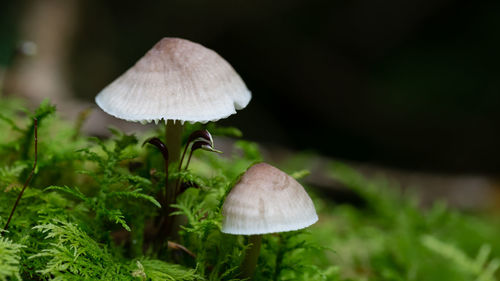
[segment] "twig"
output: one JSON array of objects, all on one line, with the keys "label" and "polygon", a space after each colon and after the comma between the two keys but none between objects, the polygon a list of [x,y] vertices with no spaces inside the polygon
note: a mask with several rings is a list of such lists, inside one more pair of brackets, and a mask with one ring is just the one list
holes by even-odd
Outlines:
[{"label": "twig", "polygon": [[8,227],[17,206],[24,192],[31,180],[34,174],[37,163],[37,150],[38,138],[37,134],[38,122],[37,118],[34,118],[34,136],[35,144],[34,142],[35,148],[35,155],[33,167],[26,181],[25,182],[23,187],[17,198],[17,199],[10,214],[6,224],[4,228],[4,231],[6,231]]},{"label": "twig", "polygon": [[196,258],[196,255],[184,246],[180,244],[170,241],[168,241],[167,247],[171,249],[178,250],[180,250],[186,253],[191,256],[191,257]]}]

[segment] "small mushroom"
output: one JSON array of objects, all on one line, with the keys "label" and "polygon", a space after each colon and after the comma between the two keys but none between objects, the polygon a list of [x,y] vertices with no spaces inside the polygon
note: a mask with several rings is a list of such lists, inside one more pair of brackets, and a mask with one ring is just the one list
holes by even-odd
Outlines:
[{"label": "small mushroom", "polygon": [[165,121],[166,125],[167,140],[166,144],[170,152],[171,161],[178,161],[180,152],[180,140],[183,122],[202,122],[215,121],[229,116],[246,107],[251,98],[251,94],[242,80],[230,64],[215,52],[199,44],[181,38],[163,38],[132,67],[105,88],[96,96],[95,100],[99,107],[107,113],[118,118],[143,123]]},{"label": "small mushroom", "polygon": [[266,163],[259,163],[249,168],[243,175],[239,181],[232,189],[226,198],[222,208],[223,219],[222,232],[232,234],[250,235],[249,240],[252,244],[247,251],[242,267],[242,277],[251,278],[255,269],[259,254],[262,234],[298,230],[314,224],[318,219],[312,200],[301,185],[295,179],[278,169]]}]

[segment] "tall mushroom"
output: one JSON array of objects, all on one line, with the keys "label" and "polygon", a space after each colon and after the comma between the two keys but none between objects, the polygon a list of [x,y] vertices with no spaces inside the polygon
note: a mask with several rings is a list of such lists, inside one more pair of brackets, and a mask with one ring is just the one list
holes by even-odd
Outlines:
[{"label": "tall mushroom", "polygon": [[[242,80],[230,64],[215,52],[199,44],[181,38],[163,38],[132,67],[106,87],[96,96],[95,101],[102,110],[111,115],[124,120],[144,123],[165,121],[166,127],[166,145],[168,149],[169,161],[174,162],[178,161],[180,155],[182,127],[184,122],[199,122],[204,123],[225,118],[246,107],[251,98],[251,94]],[[168,217],[169,203],[175,200],[175,184],[171,186],[173,198],[166,198],[164,204],[164,217]],[[158,236],[162,236],[165,232],[169,232],[168,219],[163,220]],[[167,187],[173,183],[167,183]],[[165,194],[169,193],[166,188]]]},{"label": "tall mushroom", "polygon": [[170,160],[175,162],[179,159],[181,140],[182,126],[184,122],[199,122],[204,123],[225,118],[246,107],[251,98],[251,94],[243,81],[230,64],[215,52],[199,44],[181,38],[163,38],[132,67],[105,88],[96,96],[95,100],[99,107],[107,113],[121,119],[145,123],[164,120],[166,124],[166,143],[169,150]]},{"label": "tall mushroom", "polygon": [[301,185],[295,179],[278,169],[266,163],[259,163],[249,168],[243,175],[239,181],[231,190],[226,198],[222,208],[223,219],[222,232],[232,234],[250,235],[249,240],[252,244],[246,254],[242,267],[242,277],[250,278],[253,274],[260,250],[260,246],[262,234],[298,230],[314,224],[318,219],[312,200]]}]

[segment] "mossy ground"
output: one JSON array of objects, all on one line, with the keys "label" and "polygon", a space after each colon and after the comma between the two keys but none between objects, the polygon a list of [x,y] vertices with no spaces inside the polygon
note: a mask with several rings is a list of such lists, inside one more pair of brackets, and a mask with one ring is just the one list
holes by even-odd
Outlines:
[{"label": "mossy ground", "polygon": [[[160,210],[156,195],[164,188],[165,178],[161,154],[157,150],[140,146],[145,139],[160,132],[150,132],[143,135],[128,135],[114,129],[112,139],[103,140],[80,135],[75,125],[59,119],[50,103],[45,102],[34,113],[24,110],[20,101],[2,99],[0,103],[0,222],[3,226],[33,164],[33,116],[39,119],[38,163],[34,177],[21,200],[7,232],[0,233],[0,280],[237,280],[246,245],[246,237],[221,234],[221,204],[237,177],[253,163],[262,160],[256,144],[240,140],[234,155],[226,157],[199,151],[188,172],[168,174],[171,182],[180,177],[188,187],[174,205],[175,212],[185,220],[174,241],[190,250],[196,257],[169,247],[166,239],[156,248],[151,234]],[[495,280],[500,248],[498,222],[483,216],[464,214],[439,203],[427,210],[421,210],[411,196],[399,194],[383,180],[367,180],[348,167],[338,163],[332,163],[330,175],[360,195],[364,202],[362,207],[333,203],[311,192],[321,220],[306,230],[265,236],[255,279],[264,280]],[[232,128],[219,128],[209,124],[211,133],[238,136],[241,132]],[[300,170],[307,169],[307,158],[297,168],[296,178],[304,175]],[[200,125],[187,127],[185,135],[196,129]],[[176,164],[172,163],[171,171],[175,171]]]}]

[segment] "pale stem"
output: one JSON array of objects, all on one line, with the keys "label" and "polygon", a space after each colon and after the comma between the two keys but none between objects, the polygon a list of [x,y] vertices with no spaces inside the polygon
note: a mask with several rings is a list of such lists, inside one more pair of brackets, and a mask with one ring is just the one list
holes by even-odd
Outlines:
[{"label": "pale stem", "polygon": [[248,278],[252,279],[257,263],[260,252],[261,245],[262,235],[251,235],[248,240],[249,244],[251,244],[247,251],[246,251],[244,260],[242,264],[242,268],[241,275],[242,278]]},{"label": "pale stem", "polygon": [[168,120],[166,126],[166,145],[169,151],[169,157],[170,163],[173,163],[179,161],[181,148],[181,140],[182,136],[183,126],[180,121],[175,122],[175,124],[173,120]]},{"label": "pale stem", "polygon": [[[180,121],[175,121],[175,124],[173,120],[168,120],[166,124],[166,146],[168,147],[169,155],[169,162],[172,163],[179,161],[181,148],[183,126]],[[164,237],[169,236],[173,237],[177,235],[177,232],[180,227],[179,225],[175,225],[175,217],[168,217],[172,210],[169,205],[175,203],[176,199],[176,181],[170,182],[166,178],[169,193],[167,195],[169,199],[167,199],[167,206],[165,206],[166,213],[164,214],[165,218],[160,230],[160,236],[165,236],[159,239],[163,240]]]}]

